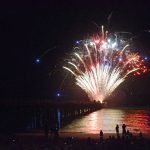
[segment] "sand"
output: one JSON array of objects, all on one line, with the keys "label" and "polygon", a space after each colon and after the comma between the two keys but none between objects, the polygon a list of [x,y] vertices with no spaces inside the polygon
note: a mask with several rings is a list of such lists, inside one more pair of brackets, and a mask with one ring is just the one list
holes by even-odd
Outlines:
[{"label": "sand", "polygon": [[[63,138],[72,137],[81,139],[85,139],[89,137],[95,139],[99,139],[99,134],[86,133],[80,132],[59,132],[59,137]],[[37,133],[39,132],[35,133],[19,133],[15,135],[18,136],[27,136],[32,137],[33,135],[33,137],[37,136],[37,137],[41,136],[40,137],[44,136],[44,133],[41,132]],[[104,139],[106,139],[110,136],[115,136],[116,138],[116,134],[114,133],[104,133]],[[144,132],[143,137],[150,139],[150,134],[146,133],[145,134]],[[138,136],[138,135],[137,133],[133,133],[133,136]],[[49,132],[49,137],[51,137],[51,135]]]}]

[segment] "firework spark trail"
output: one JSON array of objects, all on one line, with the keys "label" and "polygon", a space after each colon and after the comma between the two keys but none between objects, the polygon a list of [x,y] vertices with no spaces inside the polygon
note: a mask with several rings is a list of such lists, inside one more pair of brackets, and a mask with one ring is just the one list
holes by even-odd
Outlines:
[{"label": "firework spark trail", "polygon": [[138,54],[139,53],[133,53],[128,49],[126,49],[130,46],[127,44],[121,44],[117,43],[118,39],[118,38],[115,34],[115,39],[113,39],[109,38],[108,33],[109,32],[106,32],[107,36],[106,35],[105,37],[103,25],[102,28],[102,35],[100,36],[93,37],[93,38],[80,41],[79,46],[75,48],[75,52],[74,54],[75,56],[73,61],[68,61],[69,67],[64,66],[63,68],[67,70],[73,74],[75,76],[76,84],[84,90],[87,94],[91,100],[94,100],[102,102],[101,103],[123,82],[124,82],[127,76],[132,73],[139,75],[142,73],[146,72],[148,70],[143,61]]}]

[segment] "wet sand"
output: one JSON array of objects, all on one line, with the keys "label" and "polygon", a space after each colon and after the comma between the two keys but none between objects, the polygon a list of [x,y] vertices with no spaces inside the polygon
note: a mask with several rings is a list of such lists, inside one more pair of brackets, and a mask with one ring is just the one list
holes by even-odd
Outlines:
[{"label": "wet sand", "polygon": [[[84,133],[82,132],[59,132],[59,137],[62,138],[72,137],[81,139],[85,139],[89,137],[93,139],[99,139],[99,134]],[[41,132],[39,133],[20,133],[16,134],[16,136],[21,137],[43,137],[44,135],[45,134]],[[115,136],[116,138],[116,134],[114,133],[104,133],[104,139],[106,139],[110,136]],[[143,134],[143,137],[149,139],[150,139],[150,134]],[[133,136],[138,136],[138,135],[137,133],[133,133]],[[49,133],[49,134],[50,139],[52,135]],[[121,137],[121,132],[120,135]]]},{"label": "wet sand", "polygon": [[[71,132],[73,133],[69,133],[65,132],[67,133],[60,133],[60,137],[72,137],[83,138],[84,139],[90,137],[94,139],[99,139],[99,134],[94,134],[80,133],[75,132],[77,133],[75,133]],[[114,133],[104,133],[104,139],[106,139],[110,136],[115,136],[116,138],[116,134]],[[150,139],[150,134],[143,134],[143,137]],[[138,134],[136,133],[134,133],[133,136],[138,136]],[[121,137],[121,134],[120,135]]]}]

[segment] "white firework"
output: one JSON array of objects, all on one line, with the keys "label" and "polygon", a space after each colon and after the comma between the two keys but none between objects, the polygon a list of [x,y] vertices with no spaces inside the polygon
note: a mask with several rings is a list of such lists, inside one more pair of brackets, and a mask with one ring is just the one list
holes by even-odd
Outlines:
[{"label": "white firework", "polygon": [[91,100],[100,101],[101,103],[123,82],[124,82],[126,77],[130,74],[134,72],[135,73],[140,74],[147,71],[147,68],[144,66],[143,61],[137,53],[133,53],[128,49],[129,45],[128,44],[124,45],[118,43],[118,38],[112,39],[106,36],[104,36],[104,31],[102,26],[102,35],[88,39],[80,41],[78,47],[75,47],[75,51],[72,61],[69,61],[68,64],[70,66],[63,66],[63,68],[67,70],[73,74],[75,76],[76,84],[84,90],[88,95],[90,99]]}]

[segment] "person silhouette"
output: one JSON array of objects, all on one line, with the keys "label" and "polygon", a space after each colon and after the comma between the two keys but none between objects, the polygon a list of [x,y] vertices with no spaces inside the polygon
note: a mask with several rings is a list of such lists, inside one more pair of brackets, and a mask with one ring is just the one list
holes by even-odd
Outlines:
[{"label": "person silhouette", "polygon": [[103,141],[103,132],[104,131],[100,130],[100,141]]},{"label": "person silhouette", "polygon": [[117,123],[116,128],[116,132],[118,138],[119,135],[119,125]]},{"label": "person silhouette", "polygon": [[122,132],[123,136],[126,135],[126,125],[124,123],[122,126]]}]

